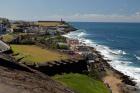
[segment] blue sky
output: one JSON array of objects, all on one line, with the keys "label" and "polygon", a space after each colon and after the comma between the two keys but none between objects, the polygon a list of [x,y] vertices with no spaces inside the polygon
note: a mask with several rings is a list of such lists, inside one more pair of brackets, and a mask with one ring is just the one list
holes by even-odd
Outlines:
[{"label": "blue sky", "polygon": [[27,20],[59,20],[62,18],[67,21],[92,21],[115,22],[140,22],[140,0],[0,0],[0,17],[5,17],[10,19]]}]

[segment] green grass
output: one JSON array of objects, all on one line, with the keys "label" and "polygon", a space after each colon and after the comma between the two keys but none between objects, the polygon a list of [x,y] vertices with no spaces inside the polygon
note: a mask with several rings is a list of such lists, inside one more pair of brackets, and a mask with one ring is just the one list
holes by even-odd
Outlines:
[{"label": "green grass", "polygon": [[5,42],[10,42],[14,39],[14,35],[8,34],[2,36],[3,39],[1,39]]},{"label": "green grass", "polygon": [[109,93],[109,91],[106,87],[101,81],[97,80],[95,80],[91,78],[86,75],[80,74],[76,74],[70,73],[72,74],[57,75],[53,77],[54,79],[66,86],[71,88],[72,89],[77,93]]},{"label": "green grass", "polygon": [[36,25],[43,26],[65,26],[67,24],[63,24],[60,22],[40,22],[35,24],[38,24]]},{"label": "green grass", "polygon": [[29,64],[38,63],[47,62],[54,61],[58,61],[62,59],[64,59],[62,60],[68,59],[68,55],[54,51],[50,50],[43,49],[35,45],[11,45],[12,51],[13,49],[14,54],[19,54],[14,56],[15,58],[15,59],[19,60],[17,59],[24,58],[20,61],[22,62],[22,61],[27,63]]}]

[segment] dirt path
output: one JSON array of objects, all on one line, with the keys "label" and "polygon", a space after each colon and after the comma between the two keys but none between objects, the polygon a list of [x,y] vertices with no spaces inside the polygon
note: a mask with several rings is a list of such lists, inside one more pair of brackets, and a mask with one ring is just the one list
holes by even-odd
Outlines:
[{"label": "dirt path", "polygon": [[109,85],[109,86],[112,91],[112,93],[122,93],[120,88],[121,82],[122,84],[121,80],[116,77],[112,74],[110,75],[109,75],[105,77],[103,78],[105,79],[103,79],[105,83]]}]

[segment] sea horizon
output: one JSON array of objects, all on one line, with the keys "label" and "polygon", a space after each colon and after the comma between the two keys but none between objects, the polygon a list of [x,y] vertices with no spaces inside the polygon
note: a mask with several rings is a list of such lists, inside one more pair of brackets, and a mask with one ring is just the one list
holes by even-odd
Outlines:
[{"label": "sea horizon", "polygon": [[73,23],[140,23],[140,22],[124,22],[126,21],[122,22],[124,21],[120,22],[122,21],[117,22],[113,21],[115,22],[107,21],[108,22],[104,21],[98,21],[100,22],[96,21],[68,21],[66,22]]}]

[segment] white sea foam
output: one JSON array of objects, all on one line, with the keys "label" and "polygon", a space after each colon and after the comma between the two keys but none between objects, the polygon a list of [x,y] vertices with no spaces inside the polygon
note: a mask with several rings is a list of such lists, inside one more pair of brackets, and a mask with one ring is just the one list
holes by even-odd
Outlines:
[{"label": "white sea foam", "polygon": [[[121,55],[123,55],[128,54],[125,51],[121,50],[114,49],[110,49],[109,47],[104,45],[100,45],[95,42],[92,40],[87,39],[83,38],[87,35],[85,32],[77,31],[76,32],[72,32],[66,35],[65,36],[69,38],[72,38],[79,39],[79,41],[84,43],[89,46],[95,47],[104,57],[104,59],[106,59],[111,60],[110,65],[119,71],[125,74],[126,75],[127,75],[134,79],[134,81],[135,81],[139,84],[137,84],[139,88],[140,86],[140,68],[131,66],[132,62],[126,61],[122,61],[121,59]],[[137,56],[137,59],[140,59],[140,57]]]},{"label": "white sea foam", "polygon": [[75,32],[71,32],[68,34],[63,36],[70,38],[76,39],[80,39],[89,34],[86,34],[85,30],[78,30]]},{"label": "white sea foam", "polygon": [[136,59],[139,60],[140,60],[140,56],[135,55]]}]

